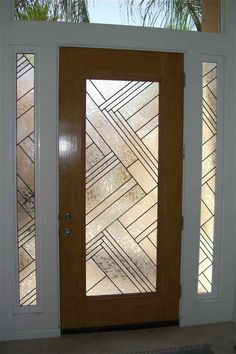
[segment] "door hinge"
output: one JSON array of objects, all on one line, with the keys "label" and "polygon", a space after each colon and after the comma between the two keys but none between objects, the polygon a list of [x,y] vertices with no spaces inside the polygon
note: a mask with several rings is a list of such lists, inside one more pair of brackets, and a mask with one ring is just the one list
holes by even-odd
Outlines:
[{"label": "door hinge", "polygon": [[180,283],[179,292],[179,298],[182,298],[182,285]]},{"label": "door hinge", "polygon": [[181,231],[185,230],[184,229],[184,218],[185,217],[181,216]]}]

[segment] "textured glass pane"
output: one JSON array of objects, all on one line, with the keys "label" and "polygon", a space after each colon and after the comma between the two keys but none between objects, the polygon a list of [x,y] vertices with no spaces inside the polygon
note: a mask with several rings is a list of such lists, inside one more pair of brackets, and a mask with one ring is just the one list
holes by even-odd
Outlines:
[{"label": "textured glass pane", "polygon": [[210,293],[212,290],[212,275],[213,261],[214,239],[214,227],[215,205],[215,189],[216,167],[216,152],[217,112],[217,67],[215,63],[211,63],[203,62],[203,68],[202,91],[202,165],[201,188],[201,205],[200,228],[200,243],[198,289],[198,293]]},{"label": "textured glass pane", "polygon": [[34,107],[34,54],[17,54],[16,59],[17,63],[16,67],[17,71],[16,92],[16,133],[17,137],[16,154],[17,190],[17,225],[18,247],[19,294],[19,302],[21,306],[28,305],[37,305],[36,276],[35,251],[35,169],[34,165],[35,157],[35,149],[34,132],[35,128]]},{"label": "textured glass pane", "polygon": [[158,169],[158,130],[159,84],[150,82],[99,80],[86,80],[87,95],[86,102],[86,246],[86,290],[87,296],[156,292],[157,237],[157,191]]}]

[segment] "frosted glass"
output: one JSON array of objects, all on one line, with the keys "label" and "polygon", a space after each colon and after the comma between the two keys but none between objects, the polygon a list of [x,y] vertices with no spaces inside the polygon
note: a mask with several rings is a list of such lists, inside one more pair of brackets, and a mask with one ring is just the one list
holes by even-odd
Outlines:
[{"label": "frosted glass", "polygon": [[201,202],[200,225],[200,238],[199,261],[198,294],[211,293],[212,289],[213,254],[214,248],[214,232],[215,210],[215,189],[216,167],[216,145],[217,123],[217,65],[214,63],[203,62],[202,93],[202,165],[201,188]]},{"label": "frosted glass", "polygon": [[86,87],[87,94],[86,105],[86,228],[86,296],[105,295],[113,295],[137,293],[148,293],[157,291],[157,246],[158,156],[159,94],[159,84],[155,82],[122,81],[102,80],[86,80]]},{"label": "frosted glass", "polygon": [[34,105],[34,54],[17,54],[16,59],[16,70],[17,74],[16,87],[16,134],[17,138],[16,153],[17,192],[17,226],[18,248],[18,256],[19,302],[20,306],[33,305],[37,304],[36,268],[35,255],[35,244],[36,240],[35,223],[35,168],[34,164],[35,160],[35,149],[34,132],[35,128]]}]

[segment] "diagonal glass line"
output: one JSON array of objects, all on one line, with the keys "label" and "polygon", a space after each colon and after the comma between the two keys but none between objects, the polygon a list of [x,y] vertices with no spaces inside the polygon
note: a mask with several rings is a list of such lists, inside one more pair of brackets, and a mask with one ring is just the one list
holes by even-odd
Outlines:
[{"label": "diagonal glass line", "polygon": [[[215,125],[216,123],[216,114],[211,108],[205,98],[203,96],[203,109],[207,112],[214,123]],[[208,119],[209,121],[209,118]]]},{"label": "diagonal glass line", "polygon": [[136,271],[137,273],[137,271],[144,277],[146,285],[147,283],[149,287],[150,289],[150,286],[154,288],[153,284],[150,281],[146,276],[137,266],[130,258],[127,253],[126,253],[124,249],[122,249],[118,243],[114,238],[112,234],[107,230],[108,228],[107,226],[106,231],[119,249],[123,253],[124,253],[126,258],[131,265],[132,263],[132,267],[135,267]]},{"label": "diagonal glass line", "polygon": [[[106,112],[106,116],[110,122],[122,138],[123,140],[132,151],[135,155],[148,171],[154,180],[156,180],[157,174],[158,176],[157,168],[152,162],[150,166],[150,160],[148,161],[144,160],[146,159],[144,158],[148,156],[143,156],[143,154],[146,155],[144,152],[140,153],[142,152],[138,151],[135,145],[130,139],[127,135],[124,128],[122,130],[112,118],[108,112]],[[143,144],[142,141],[141,144]]]},{"label": "diagonal glass line", "polygon": [[[146,156],[148,160],[147,164],[153,169],[154,167],[155,171],[157,167],[156,166],[158,162],[158,156],[154,156],[147,146],[143,143],[142,139],[139,138],[137,134],[133,133],[133,131],[132,129],[125,120],[121,113],[119,112],[112,112],[113,114],[118,120],[121,124],[119,124],[119,126],[130,141],[131,141],[132,138],[135,141]],[[113,118],[112,116],[111,114],[111,118]],[[152,168],[151,166],[152,164]]]},{"label": "diagonal glass line", "polygon": [[17,144],[17,147],[19,147],[27,157],[33,164],[34,166],[34,162],[28,154],[23,148],[21,145]]},{"label": "diagonal glass line", "polygon": [[[132,184],[129,189],[124,191],[112,204],[110,204],[97,215],[87,223],[85,224],[88,225],[94,220],[104,213],[104,212],[110,208],[113,203],[114,205],[114,203],[119,201],[122,197],[128,193],[134,188],[135,184]],[[119,188],[113,193],[109,195],[106,199],[106,200],[110,197],[116,192],[124,186],[124,183],[120,188]],[[96,208],[101,204],[99,204],[88,213],[87,214],[87,215]],[[126,183],[132,180],[132,178],[131,177],[125,184],[128,184]]]},{"label": "diagonal glass line", "polygon": [[[102,110],[105,109],[107,109],[108,110],[112,108],[113,109],[123,101],[129,97],[130,96],[133,98],[133,94],[134,95],[137,96],[139,93],[139,90],[142,90],[142,86],[145,86],[143,90],[147,87],[145,82],[136,82],[132,85],[130,85],[130,87],[126,90],[118,95],[118,97],[115,97],[116,93],[113,97],[113,99],[110,103],[109,100],[106,102],[108,103],[104,103],[98,107]],[[138,93],[135,95],[135,92],[137,92],[138,90]],[[127,103],[128,102],[124,103],[127,104]],[[115,102],[118,101],[117,103]],[[128,95],[129,93],[129,96]],[[126,97],[123,97],[124,96]]]},{"label": "diagonal glass line", "polygon": [[211,91],[214,98],[217,99],[217,97],[212,91],[210,88],[210,84],[215,81],[216,81],[217,77],[215,75],[214,77],[209,80],[211,81],[208,81],[204,86],[203,84],[202,89],[206,89],[206,88],[210,90]]},{"label": "diagonal glass line", "polygon": [[210,237],[209,238],[208,233],[207,235],[201,227],[200,234],[200,242],[205,248],[209,254],[208,255],[209,257],[213,255],[213,251],[214,247],[213,242]]},{"label": "diagonal glass line", "polygon": [[141,247],[142,249],[142,250],[152,263],[153,263],[154,267],[156,267],[156,265],[146,252],[143,248],[143,247],[138,244],[141,242],[142,242],[142,240],[145,240],[143,239],[147,237],[144,237],[141,241],[140,241],[138,243],[137,238],[139,235],[137,237],[133,237],[129,230],[128,229],[127,227],[126,230],[126,231],[134,241],[140,249]]},{"label": "diagonal glass line", "polygon": [[28,138],[32,141],[33,144],[34,142],[31,137],[32,133],[31,131],[30,133],[17,143],[17,146],[21,144],[22,142]]},{"label": "diagonal glass line", "polygon": [[[117,242],[114,239],[110,233],[106,230],[105,229],[105,234],[106,238],[108,241],[116,251],[122,264],[128,269],[127,266],[133,271],[132,275],[136,280],[141,288],[146,292],[155,291],[153,286],[148,279],[144,277],[144,280],[143,278],[143,274],[138,267],[134,263],[127,255]],[[126,263],[124,264],[122,263],[122,259]],[[140,283],[142,282],[143,284]]]},{"label": "diagonal glass line", "polygon": [[[216,153],[216,149],[215,149],[209,153],[206,157],[203,158],[205,159],[202,159],[202,163],[203,163],[210,157]],[[216,168],[215,165],[214,168]]]},{"label": "diagonal glass line", "polygon": [[86,242],[86,251],[88,251],[94,244],[95,243],[98,241],[104,236],[102,232],[101,233],[97,235],[97,236],[90,240],[91,241]]},{"label": "diagonal glass line", "polygon": [[210,130],[212,134],[216,134],[216,126],[211,123],[205,113],[203,112],[202,116],[203,120],[203,121],[209,129]]},{"label": "diagonal glass line", "polygon": [[27,185],[26,186],[33,195],[34,193],[34,192],[23,179],[18,173],[17,176],[23,183],[23,184]]},{"label": "diagonal glass line", "polygon": [[102,235],[94,244],[87,248],[86,246],[86,261],[91,258],[100,250],[102,246],[103,240],[104,235]]},{"label": "diagonal glass line", "polygon": [[[131,190],[136,184],[134,178],[130,177],[130,178],[117,188],[99,203],[93,208],[86,213],[86,220],[88,220],[89,218],[88,224],[93,221],[93,220],[104,212],[108,208],[114,203],[120,199],[125,194]],[[108,206],[104,209],[102,209],[101,213],[97,214],[94,218],[90,220],[89,214],[90,214],[96,210],[100,209],[103,204],[107,204]],[[116,195],[119,195],[119,198],[118,196],[116,200]],[[120,195],[121,191],[123,191],[122,194],[121,193]]]},{"label": "diagonal glass line", "polygon": [[34,91],[34,86],[31,88],[21,96],[16,98],[18,99],[17,100],[16,99],[17,103],[20,103],[18,102],[32,91]]},{"label": "diagonal glass line", "polygon": [[211,82],[208,83],[206,87],[203,87],[208,90],[209,90],[209,91],[213,97],[215,100],[216,98],[216,96],[212,90],[210,86],[210,83],[214,81],[215,81],[215,77]]},{"label": "diagonal glass line", "polygon": [[[121,256],[119,257],[117,256],[109,245],[109,244],[109,240],[105,238],[104,240],[104,244],[104,248],[106,251],[111,257],[115,262],[122,270],[127,277],[140,292],[146,292],[143,286],[140,284],[138,282],[135,278],[125,266],[121,261],[121,260],[123,257],[122,256],[116,248],[111,244],[115,250]],[[126,263],[127,263],[125,259],[123,259]],[[106,244],[105,242],[107,241],[108,241]]]},{"label": "diagonal glass line", "polygon": [[207,281],[207,282],[211,287],[212,283],[207,276],[203,273],[202,275],[205,279],[205,281]]},{"label": "diagonal glass line", "polygon": [[[206,274],[204,273],[211,268],[212,268],[212,261],[211,264],[209,264],[206,268],[205,267],[203,271],[201,271],[198,275]],[[209,282],[209,279],[208,280]]]},{"label": "diagonal glass line", "polygon": [[120,160],[117,158],[106,167],[100,172],[90,180],[86,182],[86,190],[87,190],[93,186],[96,183],[105,175],[109,172],[113,170],[114,168],[120,164],[121,164]]},{"label": "diagonal glass line", "polygon": [[[147,226],[140,234],[135,237],[135,239],[138,243],[142,241],[147,235],[146,234],[147,230],[149,232],[148,228],[149,230],[149,228],[153,230],[150,231],[150,233],[154,231],[155,228],[157,228],[157,221],[159,220],[157,220],[152,223],[152,224]],[[154,229],[151,228],[154,227]]]},{"label": "diagonal glass line", "polygon": [[93,80],[88,80],[98,92],[102,97],[104,100],[105,102],[106,100],[106,99],[103,95],[102,93],[94,83]]},{"label": "diagonal glass line", "polygon": [[115,156],[113,152],[112,151],[107,155],[100,161],[92,167],[87,170],[86,171],[86,178],[96,171],[99,168],[103,165],[113,157]]},{"label": "diagonal glass line", "polygon": [[[212,262],[213,256],[213,252],[209,252],[211,251],[207,248],[207,246],[204,242],[205,240],[202,236],[200,239],[200,249],[202,253],[206,256],[206,258]],[[207,244],[207,241],[206,242]]]},{"label": "diagonal glass line", "polygon": [[[36,237],[35,232],[35,230],[33,231],[28,235],[23,238],[23,239],[18,242],[18,246],[19,248],[23,246],[27,243],[31,241]],[[33,234],[33,235],[30,234],[34,233]]]},{"label": "diagonal glass line", "polygon": [[[137,136],[140,136],[137,134],[140,134],[140,131],[144,129],[149,123],[157,117],[160,115],[158,114],[157,114],[153,117],[152,118],[140,128],[136,131]],[[159,123],[157,121],[157,123],[153,128],[153,129],[149,131],[144,135],[140,138],[140,137],[138,138],[143,139],[150,133],[155,129],[158,127],[159,127]]]},{"label": "diagonal glass line", "polygon": [[[113,154],[110,158],[104,159],[101,160],[103,161],[99,164],[96,164],[96,170],[94,167],[93,171],[87,176],[86,174],[86,186],[99,176],[106,168],[106,170],[110,168],[111,165],[118,161],[118,163],[121,163],[119,159]],[[87,189],[90,187],[86,188]]]},{"label": "diagonal glass line", "polygon": [[102,247],[102,243],[100,244],[95,248],[90,253],[86,255],[86,262],[91,259],[94,259],[92,258],[103,249]]},{"label": "diagonal glass line", "polygon": [[29,65],[27,60],[24,60],[23,62],[18,65],[17,66],[17,74],[23,70]]},{"label": "diagonal glass line", "polygon": [[[32,260],[35,260],[34,256],[33,258],[31,254],[30,256],[30,254],[24,247],[24,245],[23,245],[18,248],[22,248],[28,255]],[[22,271],[24,269],[23,267]]]},{"label": "diagonal glass line", "polygon": [[146,236],[153,245],[155,248],[156,250],[157,248],[157,247],[149,236],[150,236],[150,235],[153,231],[157,231],[157,228],[155,229],[151,232],[150,232],[148,236]]},{"label": "diagonal glass line", "polygon": [[[213,67],[203,75],[203,77],[204,79],[207,75],[215,70],[216,70],[216,66]],[[204,62],[204,64],[205,64],[205,63]],[[212,62],[212,64],[213,64],[213,63]],[[214,62],[214,64],[215,64],[215,63]]]},{"label": "diagonal glass line", "polygon": [[25,75],[31,70],[33,70],[33,69],[31,66],[29,69],[22,74],[18,76],[17,75],[17,80],[18,80]]},{"label": "diagonal glass line", "polygon": [[[146,212],[142,212],[144,213],[138,215],[136,219],[132,222],[127,229],[127,231],[129,227],[130,229],[130,225],[131,227],[136,221],[137,223],[138,218],[139,219],[146,214],[149,210],[153,208],[153,206],[157,205],[159,203],[155,202],[146,210],[144,211]],[[139,236],[138,234],[137,238]],[[154,190],[156,187],[153,189]]]},{"label": "diagonal glass line", "polygon": [[98,91],[103,97],[105,101],[105,102],[100,105],[99,107],[102,109],[103,109],[102,106],[105,105],[107,105],[106,106],[111,104],[122,96],[128,91],[132,89],[137,83],[138,82],[127,81],[127,84],[124,86],[119,90],[107,99],[103,96],[100,90],[94,85]]},{"label": "diagonal glass line", "polygon": [[[19,236],[20,236],[26,232],[28,230],[34,226],[34,224],[32,220],[31,220],[28,222],[23,226],[19,229]],[[30,227],[29,225],[30,223]]]},{"label": "diagonal glass line", "polygon": [[19,204],[24,210],[32,221],[33,219],[34,221],[34,217],[31,216],[25,208],[25,207],[18,202],[16,203]]},{"label": "diagonal glass line", "polygon": [[[19,281],[19,283],[21,283],[27,278],[35,272],[36,268],[34,266],[34,269],[28,274]],[[33,265],[35,262],[35,260],[31,260],[33,261],[31,262],[24,268],[18,273],[20,273],[31,265]]]},{"label": "diagonal glass line", "polygon": [[[155,96],[146,103],[141,107],[134,113],[130,116],[129,117],[127,120],[127,123],[130,119],[131,118],[143,109],[143,108],[147,106],[158,97],[159,97],[159,94],[158,94]],[[119,113],[122,115],[120,112]],[[146,122],[145,124],[147,124]]]},{"label": "diagonal glass line", "polygon": [[[118,290],[122,295],[123,293],[120,288],[116,285],[109,275],[106,273],[106,276],[113,284]],[[96,264],[101,270],[102,271],[103,271],[99,264],[98,263],[94,258],[93,260]]]},{"label": "diagonal glass line", "polygon": [[86,289],[86,293],[87,293],[93,289],[95,287],[102,281],[106,278],[107,278],[107,276],[106,274],[103,278],[98,281],[92,286],[90,288]]},{"label": "diagonal glass line", "polygon": [[215,133],[205,141],[203,142],[202,147],[206,146],[206,144],[207,144],[214,138],[216,138],[216,133]]},{"label": "diagonal glass line", "polygon": [[210,213],[213,217],[214,216],[214,212],[213,214],[212,212],[209,208],[204,199],[203,197],[201,200],[201,201]]},{"label": "diagonal glass line", "polygon": [[36,301],[36,295],[35,297],[32,301],[27,304],[27,306],[29,306],[35,303]]},{"label": "diagonal glass line", "polygon": [[30,299],[34,294],[35,296],[36,290],[36,288],[33,288],[31,291],[22,297],[21,296],[21,301],[25,301],[26,300],[27,301],[29,296]]},{"label": "diagonal glass line", "polygon": [[215,168],[214,166],[211,170],[207,171],[207,173],[206,174],[202,176],[202,180],[203,179],[209,174],[212,172],[214,173],[214,177],[215,175],[216,166]]},{"label": "diagonal glass line", "polygon": [[129,103],[135,98],[142,92],[152,85],[154,83],[152,82],[145,82],[136,90],[136,94],[132,94],[126,98],[121,101],[123,101],[121,104],[121,102],[116,105],[110,108],[115,112],[121,109],[126,105]]}]

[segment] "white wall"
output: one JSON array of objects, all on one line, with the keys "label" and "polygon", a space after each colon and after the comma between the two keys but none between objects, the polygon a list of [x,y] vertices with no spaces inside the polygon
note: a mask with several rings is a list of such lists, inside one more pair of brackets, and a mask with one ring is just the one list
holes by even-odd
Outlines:
[{"label": "white wall", "polygon": [[[2,242],[1,231],[0,234],[0,342],[2,338],[2,324],[3,320],[2,311],[3,313],[2,304],[2,293],[1,289],[3,282],[3,267],[1,254],[2,246]],[[0,12],[0,83],[2,80],[2,32],[2,12]],[[2,87],[0,84],[0,117],[1,119],[2,103]],[[0,225],[2,225],[2,204],[0,204]],[[1,166],[1,162],[0,164],[0,185],[2,188],[2,181]],[[2,161],[2,156],[3,152],[1,148],[0,149],[0,161]]]},{"label": "white wall", "polygon": [[[234,321],[236,324],[236,232],[235,233],[235,247],[234,258],[235,262],[234,273],[235,291],[234,292]],[[235,57],[236,55],[236,25],[235,28],[235,39],[234,43],[235,47]],[[235,162],[235,176],[236,174],[236,160],[234,160]],[[236,73],[235,75],[235,88],[236,86]],[[235,90],[234,99],[236,99],[236,92]],[[235,9],[235,19],[236,17],[236,7]],[[236,216],[235,218],[235,224],[236,222]],[[236,230],[236,226],[235,229]]]},{"label": "white wall", "polygon": [[[1,162],[1,250],[1,263],[4,277],[1,281],[2,296],[3,338],[8,339],[42,337],[59,335],[59,296],[58,233],[57,217],[58,209],[57,160],[57,136],[58,46],[63,45],[150,50],[179,51],[185,54],[186,87],[185,94],[184,140],[186,155],[184,162],[184,180],[183,211],[185,222],[182,243],[182,251],[181,278],[183,293],[181,301],[180,318],[182,325],[233,320],[234,293],[235,217],[235,165],[231,162],[235,160],[235,5],[235,0],[226,0],[226,28],[223,34],[196,33],[129,27],[83,24],[32,23],[17,23],[9,20],[9,0],[1,0],[0,11],[3,15],[3,42],[1,48],[3,53],[2,88],[2,105],[0,126]],[[42,306],[35,312],[25,313],[17,309],[14,293],[15,266],[14,261],[15,254],[14,201],[13,195],[14,191],[13,165],[14,159],[14,114],[12,102],[12,92],[14,92],[13,54],[16,47],[24,49],[30,46],[39,52],[40,81],[39,94],[40,116],[39,124],[40,132],[40,221],[41,228],[40,237],[41,254],[40,261]],[[222,215],[219,272],[219,294],[212,299],[204,300],[196,300],[199,225],[200,173],[199,167],[201,156],[201,59],[205,56],[210,56],[224,65],[224,76],[220,90],[225,89],[224,104],[219,118],[224,125],[224,141],[222,153],[223,168],[218,172],[222,174],[223,193],[222,200],[219,201],[222,211]]]}]

